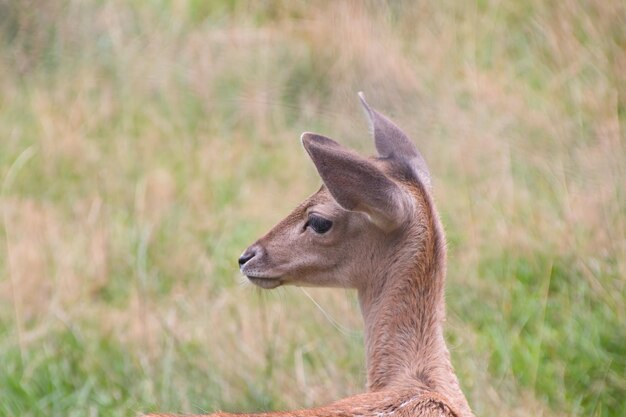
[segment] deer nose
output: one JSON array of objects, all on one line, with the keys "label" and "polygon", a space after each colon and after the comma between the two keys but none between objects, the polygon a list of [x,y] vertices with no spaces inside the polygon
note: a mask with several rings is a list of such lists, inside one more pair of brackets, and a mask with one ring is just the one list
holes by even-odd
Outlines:
[{"label": "deer nose", "polygon": [[256,248],[253,245],[245,250],[243,254],[239,257],[238,261],[240,268],[242,267],[249,261],[256,256],[257,252]]}]

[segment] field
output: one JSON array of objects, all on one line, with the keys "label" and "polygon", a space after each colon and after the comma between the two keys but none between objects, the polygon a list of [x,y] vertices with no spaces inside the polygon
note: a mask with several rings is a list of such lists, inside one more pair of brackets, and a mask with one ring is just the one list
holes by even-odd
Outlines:
[{"label": "field", "polygon": [[375,151],[355,93],[363,90],[371,104],[394,119],[414,140],[431,166],[436,200],[448,237],[447,338],[459,378],[477,416],[575,416],[620,417],[626,414],[626,4],[622,1],[492,1],[462,2],[358,1],[130,0],[0,0],[0,416],[130,416],[149,411],[192,412],[273,410],[317,406],[363,390],[365,381],[361,319],[353,292],[338,290],[284,288],[264,293],[243,282],[235,260],[246,247],[319,186],[320,180],[298,141],[301,131],[319,131],[367,155]]}]

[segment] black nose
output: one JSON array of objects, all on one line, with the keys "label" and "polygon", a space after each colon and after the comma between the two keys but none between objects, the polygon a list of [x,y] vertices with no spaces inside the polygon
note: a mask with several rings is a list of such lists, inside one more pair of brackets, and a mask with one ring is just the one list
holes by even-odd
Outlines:
[{"label": "black nose", "polygon": [[256,256],[256,250],[254,247],[250,247],[239,257],[238,261],[240,268],[250,260]]}]

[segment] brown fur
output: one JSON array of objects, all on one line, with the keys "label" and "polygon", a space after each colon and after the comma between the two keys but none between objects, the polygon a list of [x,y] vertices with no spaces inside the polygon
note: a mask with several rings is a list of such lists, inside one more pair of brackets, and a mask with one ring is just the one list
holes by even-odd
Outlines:
[{"label": "brown fur", "polygon": [[[317,416],[427,417],[442,416],[473,417],[453,370],[443,335],[445,315],[444,290],[446,267],[445,237],[430,192],[430,180],[427,167],[411,141],[390,121],[369,107],[361,97],[373,125],[379,158],[362,158],[330,139],[319,135],[303,134],[303,143],[324,182],[324,186],[248,249],[240,258],[241,270],[255,285],[270,289],[284,284],[352,288],[357,290],[364,321],[368,380],[368,392],[319,408],[286,412],[245,414],[250,417]],[[311,212],[334,222],[327,233],[317,233],[306,226]],[[213,416],[231,416],[223,412]]]}]

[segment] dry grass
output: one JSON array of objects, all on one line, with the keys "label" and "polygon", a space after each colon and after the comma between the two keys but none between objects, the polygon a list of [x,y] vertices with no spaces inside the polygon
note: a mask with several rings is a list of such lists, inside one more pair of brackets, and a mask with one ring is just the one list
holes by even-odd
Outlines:
[{"label": "dry grass", "polygon": [[321,131],[366,153],[373,150],[355,93],[359,91],[413,135],[434,173],[436,195],[449,237],[449,339],[460,378],[477,415],[623,415],[626,392],[624,334],[626,315],[626,157],[624,126],[626,103],[626,10],[621,2],[436,2],[320,2],[80,2],[61,0],[45,4],[0,1],[0,212],[0,363],[0,415],[119,415],[151,410],[254,410],[313,406],[361,391],[364,379],[360,318],[352,294],[332,290],[309,291],[324,312],[297,288],[261,294],[241,283],[234,261],[243,248],[316,188],[319,181],[296,140],[303,130]]}]

